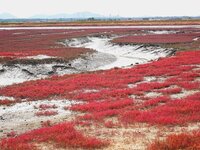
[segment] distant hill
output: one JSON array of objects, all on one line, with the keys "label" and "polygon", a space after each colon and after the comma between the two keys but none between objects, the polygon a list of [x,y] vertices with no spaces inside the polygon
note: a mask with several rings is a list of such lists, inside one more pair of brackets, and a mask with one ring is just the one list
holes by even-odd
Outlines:
[{"label": "distant hill", "polygon": [[19,18],[11,14],[7,13],[0,13],[0,22],[25,22],[27,21],[32,22],[36,22],[41,21],[39,22],[56,21],[71,21],[82,20],[86,20],[90,19],[97,20],[178,20],[191,19],[189,20],[196,19],[200,19],[200,16],[156,16],[136,17],[128,17],[114,16],[112,15],[106,16],[95,13],[89,12],[78,12],[70,14],[63,13],[51,15],[46,15],[42,14],[36,15],[30,17],[24,18]]},{"label": "distant hill", "polygon": [[16,17],[11,14],[7,13],[1,13],[0,15],[0,19],[15,19]]},{"label": "distant hill", "polygon": [[83,19],[92,18],[104,18],[105,16],[94,13],[88,12],[76,12],[78,13],[68,14],[63,14],[47,15],[41,15],[43,14],[39,15],[35,15],[29,18],[32,19],[52,19],[67,18],[75,18],[73,19],[79,18]]}]

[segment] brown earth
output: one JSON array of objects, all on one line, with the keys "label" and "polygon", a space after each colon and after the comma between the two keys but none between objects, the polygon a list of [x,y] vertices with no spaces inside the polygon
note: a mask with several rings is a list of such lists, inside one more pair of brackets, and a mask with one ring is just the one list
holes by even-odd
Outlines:
[{"label": "brown earth", "polygon": [[11,23],[0,23],[0,27],[28,27],[33,26],[37,27],[48,26],[130,26],[135,25],[133,26],[146,25],[198,25],[200,24],[200,20],[196,19],[188,19],[183,20],[136,20],[118,21],[84,21],[64,22],[59,22],[55,21],[49,22],[42,22],[44,23],[38,22],[34,22],[16,23],[17,22]]}]

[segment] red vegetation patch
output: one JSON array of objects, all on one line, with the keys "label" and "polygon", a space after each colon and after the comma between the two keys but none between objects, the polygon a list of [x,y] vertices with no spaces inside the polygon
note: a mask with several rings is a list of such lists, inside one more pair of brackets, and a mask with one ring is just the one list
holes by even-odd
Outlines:
[{"label": "red vegetation patch", "polygon": [[72,38],[85,36],[94,34],[95,35],[99,34],[100,33],[109,34],[112,32],[122,34],[122,33],[131,32],[140,32],[140,29],[96,29],[74,30],[55,29],[47,30],[49,29],[46,29],[42,30],[0,30],[0,37],[4,37],[0,39],[0,57],[15,58],[30,56],[41,55],[56,56],[64,58],[71,59],[76,57],[83,53],[88,52],[88,49],[80,48],[71,48],[67,47],[60,43],[67,39],[71,39]]},{"label": "red vegetation patch", "polygon": [[152,108],[149,110],[142,111],[138,110],[130,111],[123,113],[122,118],[122,122],[127,123],[142,122],[146,122],[152,124],[164,124],[162,125],[169,124],[181,124],[189,122],[200,121],[200,103],[199,101],[189,100],[173,100],[175,101],[170,101],[163,105]]},{"label": "red vegetation patch", "polygon": [[[13,58],[11,59],[16,58],[30,56],[41,55],[56,56],[64,58],[71,59],[78,56],[78,55],[86,52],[89,50],[82,48],[70,48],[65,46],[60,43],[67,39],[69,39],[79,37],[90,35],[97,35],[100,33],[104,33],[104,35],[116,34],[139,33],[143,33],[144,31],[148,31],[148,29],[127,28],[123,29],[119,28],[120,29],[93,29],[75,30],[54,29],[50,30],[46,29],[42,30],[0,30],[0,37],[4,37],[0,39],[0,57]],[[186,31],[189,29],[165,29],[168,30],[179,30]],[[159,29],[154,29],[157,30],[161,30]]]},{"label": "red vegetation patch", "polygon": [[58,107],[54,104],[55,105],[47,104],[40,104],[39,106],[39,110],[40,109],[44,110],[47,109],[51,108],[54,109]]},{"label": "red vegetation patch", "polygon": [[55,147],[66,148],[70,148],[68,147],[75,148],[83,148],[90,149],[99,148],[106,145],[107,144],[95,138],[91,137],[87,137],[75,129],[73,124],[69,123],[60,123],[62,124],[55,125],[51,127],[45,127],[35,130],[26,133],[21,135],[14,138],[6,138],[1,140],[0,143],[0,149],[3,150],[33,150],[40,149],[34,144],[37,143],[50,143],[54,145]]},{"label": "red vegetation patch", "polygon": [[[1,30],[0,33],[0,37],[5,37],[0,39],[0,57],[15,59],[28,56],[45,55],[59,57],[67,59],[72,59],[77,57],[81,54],[82,54],[89,51],[88,50],[83,48],[68,48],[59,43],[59,41],[72,37],[76,37],[78,35],[82,35],[81,31],[67,30],[9,30],[11,31],[5,30]],[[86,34],[85,31],[84,34]]]},{"label": "red vegetation patch", "polygon": [[[114,69],[89,73],[59,76],[54,76],[50,78],[35,81],[31,81],[20,84],[4,87],[0,89],[0,95],[14,97],[15,101],[3,100],[0,101],[0,105],[8,105],[28,101],[41,100],[45,99],[58,98],[71,100],[84,101],[84,103],[75,104],[69,107],[65,107],[65,109],[84,113],[84,115],[81,114],[75,118],[75,124],[83,127],[93,125],[95,121],[108,128],[112,128],[118,125],[110,121],[106,121],[113,117],[118,121],[117,123],[132,124],[140,122],[143,123],[167,125],[180,125],[191,122],[200,122],[200,83],[196,80],[200,75],[199,67],[200,61],[200,51],[191,51],[189,52],[182,52],[178,53],[174,56],[146,64],[136,66],[136,67],[124,69]],[[0,140],[0,149],[5,150],[29,150],[39,149],[36,144],[45,143],[53,145],[55,148],[84,148],[89,149],[100,148],[108,144],[95,138],[85,136],[75,129],[74,124],[68,123],[64,123],[56,125],[52,125],[50,121],[42,122],[42,128],[17,136],[14,133],[9,136],[16,136]],[[77,32],[65,34],[60,29],[58,33],[50,31],[25,31],[24,39],[21,42],[22,35],[18,36],[8,35],[13,44],[8,51],[8,53],[5,53],[5,45],[1,46],[1,42],[5,43],[4,39],[0,39],[0,54],[10,57],[33,56],[33,55],[44,54],[51,56],[59,56],[64,57],[66,48],[60,47],[55,49],[55,40],[69,37],[69,38],[87,34],[88,33],[96,33],[100,30],[92,30],[81,33]],[[181,141],[186,141],[184,146],[189,147],[196,148],[195,145],[189,145],[192,138],[198,139],[199,134],[181,136],[180,141],[178,136],[174,136],[165,142],[156,143],[151,146],[152,150],[162,148],[169,148],[168,142],[173,146],[172,149],[178,148],[182,148]],[[43,104],[38,106],[39,110],[35,115],[42,116],[56,115],[58,112],[54,111],[55,105],[46,105]],[[170,98],[174,94],[193,91],[198,93],[177,99]],[[146,96],[150,92],[159,93],[161,96],[153,98]],[[145,77],[154,77],[155,80],[149,82],[145,81]],[[27,35],[34,38],[25,43]],[[23,42],[25,42],[24,48],[20,49]],[[185,38],[180,36],[181,40],[187,40]],[[167,80],[160,81],[159,78],[163,78]],[[15,36],[19,39],[15,41]],[[30,47],[34,48],[29,51]],[[13,34],[11,30],[9,34]],[[123,32],[118,30],[118,33]],[[49,45],[52,47],[45,47]],[[35,48],[32,47],[36,44]]]},{"label": "red vegetation patch", "polygon": [[182,90],[183,89],[178,87],[176,88],[169,88],[165,89],[157,90],[157,92],[160,92],[165,95],[168,95],[180,93]]},{"label": "red vegetation patch", "polygon": [[170,98],[166,96],[160,96],[162,97],[158,97],[151,99],[148,100],[143,103],[143,107],[149,107],[157,105],[161,103],[165,103],[170,100]]},{"label": "red vegetation patch", "polygon": [[8,106],[17,102],[13,100],[9,100],[5,99],[6,100],[0,100],[0,106],[3,105],[7,105]]},{"label": "red vegetation patch", "polygon": [[200,149],[200,132],[198,131],[196,131],[191,134],[189,133],[175,134],[169,135],[166,140],[162,141],[156,141],[149,146],[148,150],[174,150],[185,149],[196,150]]},{"label": "red vegetation patch", "polygon": [[104,126],[108,128],[113,128],[115,125],[112,121],[108,121],[104,123]]},{"label": "red vegetation patch", "polygon": [[99,112],[108,110],[113,109],[120,109],[126,106],[129,106],[133,104],[133,100],[132,99],[128,99],[126,100],[116,100],[114,101],[106,100],[103,102],[92,102],[88,104],[76,105],[72,106],[70,109],[75,111],[90,112]]},{"label": "red vegetation patch", "polygon": [[189,100],[200,100],[200,92],[196,93],[192,95],[187,96],[186,99]]},{"label": "red vegetation patch", "polygon": [[86,49],[80,48],[54,48],[52,49],[46,49],[30,50],[24,51],[20,50],[16,50],[12,52],[0,52],[0,57],[10,58],[14,59],[19,58],[23,58],[29,56],[45,55],[54,57],[67,58],[72,58],[77,56],[77,54],[80,55],[82,53],[87,51]]},{"label": "red vegetation patch", "polygon": [[[97,120],[101,121],[108,117],[116,116],[124,123],[144,122],[154,124],[181,124],[191,122],[196,122],[200,120],[200,109],[199,95],[200,83],[194,79],[200,76],[199,68],[200,60],[200,51],[192,51],[188,52],[180,52],[175,56],[167,58],[164,58],[154,62],[137,66],[133,68],[123,69],[113,69],[105,71],[72,75],[65,75],[61,77],[55,76],[49,79],[38,80],[10,86],[0,89],[0,93],[1,95],[13,97],[19,101],[14,102],[41,100],[55,97],[80,101],[84,101],[86,103],[77,104],[65,108],[75,111],[85,112],[85,116],[79,116],[79,119],[86,120]],[[173,99],[170,97],[174,94],[186,92],[195,91],[199,92],[193,96],[183,97],[179,99]],[[150,82],[144,81],[145,77],[152,77],[158,78],[162,77],[167,79],[162,81],[156,80]],[[145,96],[149,92],[157,92],[162,96],[155,98]],[[133,112],[137,114],[132,116],[132,112]],[[86,89],[90,92],[85,92]]]},{"label": "red vegetation patch", "polygon": [[53,116],[58,114],[58,112],[57,111],[49,110],[47,111],[39,111],[34,114],[37,116]]},{"label": "red vegetation patch", "polygon": [[199,37],[200,35],[200,34],[196,33],[189,33],[185,34],[163,34],[147,35],[131,36],[121,37],[113,40],[113,42],[118,43],[128,43],[143,44],[147,43],[152,44],[173,43],[179,43],[192,42],[194,38]]}]

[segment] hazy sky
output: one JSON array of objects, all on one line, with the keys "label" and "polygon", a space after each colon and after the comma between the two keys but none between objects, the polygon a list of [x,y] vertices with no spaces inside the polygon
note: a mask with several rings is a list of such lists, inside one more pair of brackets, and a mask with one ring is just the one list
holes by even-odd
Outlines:
[{"label": "hazy sky", "polygon": [[199,9],[200,0],[0,0],[0,13],[7,12],[5,13],[10,13],[18,17],[27,17],[32,16],[38,14],[47,14],[70,13],[78,12],[87,11],[104,15],[117,15],[130,17],[145,16],[185,16],[183,15],[192,16],[200,16],[200,7]]}]

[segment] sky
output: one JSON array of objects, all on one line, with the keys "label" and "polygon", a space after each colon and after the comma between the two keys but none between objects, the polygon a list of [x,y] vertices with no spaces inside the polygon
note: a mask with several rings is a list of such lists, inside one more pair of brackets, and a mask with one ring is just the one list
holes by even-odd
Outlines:
[{"label": "sky", "polygon": [[24,18],[40,14],[50,15],[64,13],[69,14],[77,12],[91,12],[103,15],[117,15],[125,17],[129,17],[162,16],[200,16],[200,7],[199,9],[200,0],[0,0],[0,13],[9,13],[17,17]]}]

